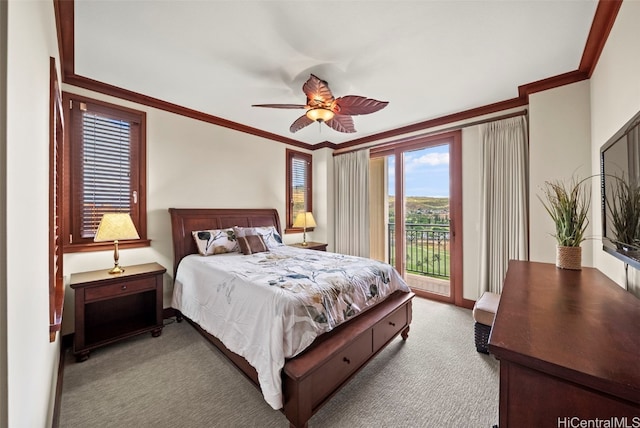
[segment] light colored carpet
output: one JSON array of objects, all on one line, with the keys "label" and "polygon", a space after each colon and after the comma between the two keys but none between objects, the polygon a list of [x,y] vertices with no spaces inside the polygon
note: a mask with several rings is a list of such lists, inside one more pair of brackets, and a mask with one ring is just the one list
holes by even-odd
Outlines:
[{"label": "light colored carpet", "polygon": [[[60,414],[60,428],[91,427],[181,427],[185,428],[214,427],[289,427],[283,414],[270,408],[263,399],[259,391],[186,322],[168,324],[159,338],[153,338],[146,334],[93,351],[88,361],[76,364],[70,350],[66,354]],[[407,343],[397,338],[373,360],[319,411],[309,421],[309,427],[490,427],[498,421],[499,362],[491,356],[477,353],[474,345],[472,316],[469,310],[415,297],[413,307],[413,320]]]}]

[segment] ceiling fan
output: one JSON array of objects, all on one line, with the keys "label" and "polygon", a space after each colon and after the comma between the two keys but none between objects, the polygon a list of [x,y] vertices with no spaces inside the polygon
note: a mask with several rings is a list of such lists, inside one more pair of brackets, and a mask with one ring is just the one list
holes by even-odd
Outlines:
[{"label": "ceiling fan", "polygon": [[380,101],[360,96],[351,95],[335,98],[330,90],[327,82],[311,74],[309,79],[305,83],[302,88],[307,97],[307,105],[291,104],[257,104],[251,106],[258,107],[289,109],[307,109],[306,113],[295,121],[290,127],[290,132],[294,133],[314,122],[324,123],[336,131],[346,133],[356,133],[352,116],[373,113],[387,106],[388,102]]}]

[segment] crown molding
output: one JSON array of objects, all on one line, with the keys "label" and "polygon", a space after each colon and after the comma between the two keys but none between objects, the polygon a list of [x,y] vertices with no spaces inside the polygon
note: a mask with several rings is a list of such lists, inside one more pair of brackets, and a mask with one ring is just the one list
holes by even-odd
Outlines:
[{"label": "crown molding", "polygon": [[518,86],[518,97],[428,120],[352,140],[339,144],[327,141],[316,144],[311,144],[272,133],[151,97],[81,76],[75,74],[74,41],[74,0],[53,0],[56,22],[62,72],[62,81],[68,84],[155,108],[274,141],[313,151],[321,148],[341,149],[399,136],[476,117],[526,105],[530,94],[589,79],[594,70],[615,21],[623,0],[599,0],[581,60],[578,69],[565,73]]},{"label": "crown molding", "polygon": [[576,70],[565,73],[548,78],[518,86],[519,97],[524,99],[528,102],[528,97],[530,94],[566,85],[588,79],[587,73]]},{"label": "crown molding", "polygon": [[276,141],[297,147],[312,150],[313,146],[307,143],[285,137],[241,124],[179,105],[171,103],[152,97],[98,81],[74,74],[66,77],[65,83],[78,87],[140,104],[194,119],[264,138],[272,141]]},{"label": "crown molding", "polygon": [[600,0],[598,4],[582,57],[578,70],[586,74],[590,78],[597,64],[597,62],[603,50],[620,8],[622,4],[622,0]]}]

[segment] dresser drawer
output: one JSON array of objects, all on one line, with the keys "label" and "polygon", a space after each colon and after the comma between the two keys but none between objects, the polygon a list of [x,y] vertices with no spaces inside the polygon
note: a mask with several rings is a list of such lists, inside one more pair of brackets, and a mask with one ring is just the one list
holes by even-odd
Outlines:
[{"label": "dresser drawer", "polygon": [[154,290],[156,287],[156,276],[153,277],[124,281],[118,283],[85,288],[85,302],[89,302],[108,298],[112,298],[142,292],[148,290]]},{"label": "dresser drawer", "polygon": [[347,347],[339,352],[323,365],[321,369],[316,371],[311,378],[311,383],[313,390],[313,405],[314,409],[332,391],[341,383],[358,370],[368,359],[372,354],[372,342],[371,331],[368,330]]},{"label": "dresser drawer", "polygon": [[375,326],[373,332],[373,345],[374,351],[376,351],[386,344],[386,343],[403,329],[407,324],[407,311],[406,307],[402,307],[386,317]]}]

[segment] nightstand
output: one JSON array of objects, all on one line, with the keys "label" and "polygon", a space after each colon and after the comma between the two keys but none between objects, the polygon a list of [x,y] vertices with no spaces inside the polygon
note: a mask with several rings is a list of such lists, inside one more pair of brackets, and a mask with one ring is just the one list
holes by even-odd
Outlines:
[{"label": "nightstand", "polygon": [[70,285],[75,292],[75,316],[74,353],[77,361],[83,361],[87,359],[91,350],[137,334],[151,332],[153,337],[160,336],[163,326],[163,275],[167,270],[157,263],[125,266],[125,271],[120,274],[109,274],[107,269],[71,274]]},{"label": "nightstand", "polygon": [[316,242],[307,241],[307,245],[303,247],[302,243],[288,244],[291,246],[299,248],[306,249],[321,251],[326,251],[327,245],[329,244]]}]

